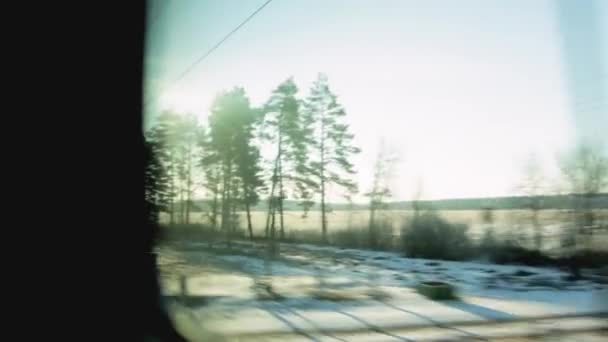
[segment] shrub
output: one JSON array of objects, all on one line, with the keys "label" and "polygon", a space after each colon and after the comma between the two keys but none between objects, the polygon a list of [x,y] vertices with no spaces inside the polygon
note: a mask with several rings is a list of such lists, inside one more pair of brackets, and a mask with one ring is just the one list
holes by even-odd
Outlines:
[{"label": "shrub", "polygon": [[370,249],[385,250],[394,250],[394,231],[392,222],[387,220],[383,220],[375,222],[370,231],[368,226],[368,235],[369,247]]},{"label": "shrub", "polygon": [[241,229],[237,229],[227,233],[223,231],[215,229],[211,226],[206,224],[174,224],[172,225],[161,225],[159,237],[160,241],[207,241],[219,239],[223,239],[227,237],[232,238],[243,238],[245,235],[245,231]]},{"label": "shrub", "polygon": [[341,247],[352,248],[359,248],[357,249],[367,248],[369,245],[369,230],[362,227],[353,227],[345,229],[336,231],[329,234],[329,242],[333,245]]},{"label": "shrub", "polygon": [[286,235],[285,242],[303,243],[316,244],[322,244],[322,237],[320,232],[315,230],[310,230],[304,229],[302,230],[286,230]]},{"label": "shrub", "polygon": [[528,249],[512,244],[503,244],[499,245],[495,245],[492,249],[482,249],[484,255],[492,262],[498,264],[519,264],[533,266],[539,266],[550,265],[554,263],[552,259],[537,250]]},{"label": "shrub", "polygon": [[404,225],[401,233],[403,250],[409,257],[422,258],[428,258],[450,260],[461,260],[469,258],[475,253],[470,239],[466,233],[468,226],[464,224],[451,224],[439,216],[433,211],[427,211],[408,220]]},{"label": "shrub", "polygon": [[357,226],[346,229],[330,233],[329,240],[332,245],[341,247],[362,249],[383,250],[389,250],[393,249],[393,227],[390,221],[377,221],[371,228],[368,226]]},{"label": "shrub", "polygon": [[[369,226],[356,226],[346,229],[328,232],[328,239],[330,244],[337,247],[360,249],[387,250],[392,250],[394,244],[393,227],[390,221],[380,221],[372,227],[373,235],[370,236],[370,231]],[[316,230],[287,230],[287,234],[285,242],[291,242],[317,244],[324,245],[321,232]]]},{"label": "shrub", "polygon": [[494,229],[491,227],[485,230],[483,235],[479,243],[479,251],[484,255],[488,255],[499,245],[495,236]]},{"label": "shrub", "polygon": [[581,250],[568,257],[559,258],[557,263],[561,266],[566,266],[574,265],[570,267],[595,268],[600,269],[604,267],[608,266],[608,251]]}]

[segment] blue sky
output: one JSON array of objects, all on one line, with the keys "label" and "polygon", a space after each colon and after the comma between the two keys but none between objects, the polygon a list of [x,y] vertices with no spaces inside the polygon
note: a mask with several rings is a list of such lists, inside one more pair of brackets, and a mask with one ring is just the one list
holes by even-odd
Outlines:
[{"label": "blue sky", "polygon": [[[153,1],[146,56],[146,94],[155,99],[145,114],[151,118],[162,109],[193,113],[205,120],[212,98],[221,90],[243,85],[254,104],[261,104],[281,81],[293,75],[303,97],[318,72],[327,73],[332,88],[345,108],[357,144],[364,150],[355,160],[361,190],[367,190],[371,183],[372,165],[381,138],[401,156],[392,182],[396,199],[410,199],[417,179],[422,179],[425,198],[472,197],[510,195],[522,171],[522,162],[533,152],[540,157],[548,177],[555,176],[554,157],[558,151],[572,144],[582,126],[597,130],[606,123],[606,82],[595,81],[593,91],[581,94],[596,109],[586,114],[583,126],[572,112],[572,94],[585,86],[572,81],[570,64],[588,64],[585,56],[564,57],[560,33],[578,29],[576,19],[560,26],[554,0],[463,0],[459,1],[435,0],[416,1],[400,0],[274,0],[245,26],[176,84],[172,82],[187,67],[262,4],[265,0]],[[608,18],[607,3],[597,2],[603,6],[596,9],[602,19]],[[606,65],[592,64],[598,75],[607,74]]]}]

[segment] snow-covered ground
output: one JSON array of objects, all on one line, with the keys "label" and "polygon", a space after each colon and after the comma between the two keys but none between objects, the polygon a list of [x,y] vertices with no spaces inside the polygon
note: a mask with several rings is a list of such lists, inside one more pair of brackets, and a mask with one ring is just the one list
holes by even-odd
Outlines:
[{"label": "snow-covered ground", "polygon": [[[385,338],[403,326],[424,325],[438,326],[494,320],[507,320],[555,315],[608,312],[608,279],[599,277],[588,280],[566,281],[567,274],[557,269],[509,265],[498,265],[480,262],[455,262],[436,260],[406,258],[397,253],[368,251],[302,244],[280,244],[280,258],[272,260],[264,258],[265,245],[244,241],[233,242],[229,248],[223,243],[193,243],[161,247],[159,261],[163,275],[163,289],[167,295],[177,295],[180,289],[177,273],[186,275],[188,296],[204,296],[206,305],[190,307],[205,328],[221,334],[248,335],[294,332],[324,336],[358,330],[380,331]],[[439,302],[429,300],[416,292],[414,287],[419,281],[436,280],[448,282],[456,286],[460,300]]]}]

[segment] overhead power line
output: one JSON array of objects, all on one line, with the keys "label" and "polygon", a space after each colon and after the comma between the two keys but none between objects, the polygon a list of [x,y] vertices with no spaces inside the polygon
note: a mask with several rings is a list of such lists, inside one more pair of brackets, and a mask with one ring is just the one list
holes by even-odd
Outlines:
[{"label": "overhead power line", "polygon": [[[226,41],[256,15],[273,0],[268,0],[258,8],[243,21],[237,26],[227,34],[217,43],[208,50],[185,69],[166,89],[170,88],[173,85],[181,80],[199,64],[204,60],[222,45]],[[150,104],[154,100],[155,100],[160,96],[157,96],[144,103],[144,107]]]}]

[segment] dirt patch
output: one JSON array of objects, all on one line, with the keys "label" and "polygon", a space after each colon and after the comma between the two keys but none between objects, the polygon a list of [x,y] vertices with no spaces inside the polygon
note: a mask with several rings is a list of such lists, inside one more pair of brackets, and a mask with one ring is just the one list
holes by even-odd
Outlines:
[{"label": "dirt patch", "polygon": [[273,301],[277,301],[285,299],[285,297],[279,293],[275,292],[271,284],[267,282],[260,281],[252,287],[258,300],[266,301],[267,300]]},{"label": "dirt patch", "polygon": [[387,292],[377,289],[369,289],[371,290],[367,291],[367,295],[372,299],[381,301],[390,299],[391,297]]},{"label": "dirt patch", "polygon": [[365,297],[358,293],[349,292],[340,290],[328,289],[316,289],[309,292],[312,297],[319,300],[336,301],[349,301],[365,299],[363,298]]},{"label": "dirt patch", "polygon": [[185,306],[193,308],[203,306],[216,299],[222,298],[222,296],[189,296],[169,295],[164,297],[166,301],[172,301],[180,303]]}]

